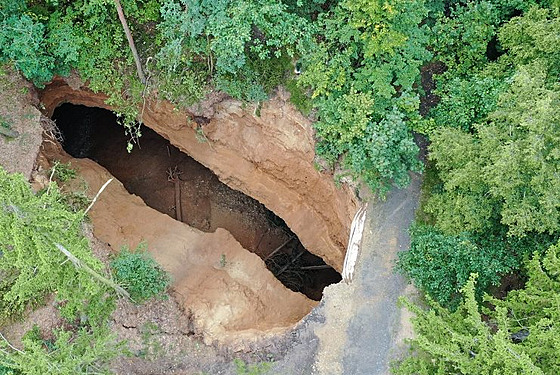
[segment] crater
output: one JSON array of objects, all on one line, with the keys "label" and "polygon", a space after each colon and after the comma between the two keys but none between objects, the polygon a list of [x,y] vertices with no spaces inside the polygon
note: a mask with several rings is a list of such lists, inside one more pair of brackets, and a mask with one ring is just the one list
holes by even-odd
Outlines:
[{"label": "crater", "polygon": [[297,236],[289,228],[283,220],[256,200],[222,183],[212,171],[181,151],[154,131],[144,126],[140,127],[142,136],[130,153],[126,148],[128,139],[115,114],[105,109],[67,103],[56,108],[52,117],[62,134],[62,145],[65,151],[75,158],[89,158],[105,168],[123,184],[127,191],[142,198],[147,205],[179,221],[205,232],[214,232],[219,228],[225,228],[246,249],[254,253],[264,260],[269,270],[287,287],[293,291],[302,293],[312,300],[320,301],[324,287],[341,280],[340,274],[320,258],[306,250]]},{"label": "crater", "polygon": [[64,135],[63,148],[55,142],[43,142],[42,155],[51,165],[54,160],[69,162],[77,170],[89,197],[93,197],[104,183],[113,176],[117,179],[108,185],[90,211],[94,235],[117,251],[124,245],[132,247],[145,240],[152,255],[173,276],[173,293],[206,343],[221,342],[233,344],[264,338],[290,329],[316,306],[324,287],[339,280],[352,219],[358,204],[352,188],[345,185],[336,186],[330,172],[317,166],[314,150],[314,132],[310,121],[293,108],[282,91],[259,107],[218,96],[193,108],[181,109],[168,102],[147,99],[141,108],[142,136],[130,154],[126,150],[127,139],[104,95],[84,88],[71,87],[59,78],[38,93],[45,115],[54,119]]}]

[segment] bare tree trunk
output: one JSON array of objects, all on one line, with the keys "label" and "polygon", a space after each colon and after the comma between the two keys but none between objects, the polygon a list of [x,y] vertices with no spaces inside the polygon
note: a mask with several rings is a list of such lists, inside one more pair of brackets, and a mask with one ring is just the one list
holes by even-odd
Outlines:
[{"label": "bare tree trunk", "polygon": [[139,78],[144,85],[146,83],[146,79],[142,69],[142,66],[136,49],[132,35],[129,28],[121,5],[120,0],[115,0],[116,5],[119,18],[124,30],[131,50],[136,64],[137,71]]},{"label": "bare tree trunk", "polygon": [[94,278],[108,286],[112,287],[118,294],[123,296],[133,301],[134,302],[127,291],[113,281],[108,279],[95,271],[83,263],[62,245],[56,243],[55,245],[59,251],[61,251],[74,265],[78,269],[82,269]]}]

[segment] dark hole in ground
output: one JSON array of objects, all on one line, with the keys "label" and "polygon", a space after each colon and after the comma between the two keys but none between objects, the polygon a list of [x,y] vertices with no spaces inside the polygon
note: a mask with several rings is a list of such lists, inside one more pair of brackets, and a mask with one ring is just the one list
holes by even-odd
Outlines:
[{"label": "dark hole in ground", "polygon": [[436,81],[434,75],[441,74],[447,70],[447,67],[442,63],[438,61],[434,61],[424,65],[421,69],[421,86],[424,94],[420,96],[420,114],[425,117],[433,107],[434,108],[439,102],[441,98],[434,93],[436,87]]},{"label": "dark hole in ground", "polygon": [[[118,125],[116,116],[108,110],[64,103],[54,111],[53,118],[64,136],[63,147],[72,157],[93,159],[123,183],[128,191],[141,197],[147,205],[176,219],[179,212],[184,223],[206,232],[212,232],[221,227],[227,229],[244,247],[260,256],[280,281],[290,289],[303,293],[311,299],[320,300],[324,287],[341,280],[340,274],[324,263],[322,259],[308,252],[283,220],[254,199],[221,183],[213,172],[173,146],[165,139],[147,127],[142,127],[142,136],[130,155],[126,150],[127,139],[122,126]],[[176,207],[176,188],[180,193],[180,211]],[[170,181],[170,177],[174,177],[176,182]]]}]

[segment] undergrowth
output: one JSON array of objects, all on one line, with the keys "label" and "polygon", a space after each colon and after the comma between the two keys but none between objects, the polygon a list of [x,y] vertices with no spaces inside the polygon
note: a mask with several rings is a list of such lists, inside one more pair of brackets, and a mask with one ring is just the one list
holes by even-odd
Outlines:
[{"label": "undergrowth", "polygon": [[[91,274],[101,275],[105,273],[104,266],[91,252],[88,241],[83,234],[83,211],[74,211],[67,206],[55,182],[50,183],[49,188],[35,194],[22,174],[9,174],[0,166],[0,277],[0,322],[21,318],[31,309],[42,303],[47,294],[54,294],[55,304],[65,322],[64,327],[48,334],[53,338],[48,346],[35,329],[22,338],[23,350],[16,349],[4,339],[0,343],[0,374],[78,374],[107,373],[107,362],[121,353],[121,345],[109,331],[107,321],[115,306],[113,290]],[[64,249],[73,257],[68,257],[60,248]]]},{"label": "undergrowth", "polygon": [[143,302],[153,297],[157,297],[164,298],[166,290],[170,283],[170,277],[157,263],[146,250],[147,246],[145,243],[141,243],[133,252],[129,247],[124,246],[116,258],[110,263],[116,280],[121,285],[128,291],[132,299],[137,303]]}]

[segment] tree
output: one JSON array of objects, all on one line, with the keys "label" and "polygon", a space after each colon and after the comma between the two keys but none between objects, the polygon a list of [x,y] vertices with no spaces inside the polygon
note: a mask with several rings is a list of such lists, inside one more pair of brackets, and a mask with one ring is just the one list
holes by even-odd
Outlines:
[{"label": "tree", "polygon": [[397,264],[397,269],[411,279],[416,287],[428,295],[442,306],[454,310],[462,300],[461,288],[465,285],[472,273],[477,273],[476,296],[480,298],[489,287],[499,285],[501,277],[519,268],[527,251],[532,252],[535,248],[527,250],[529,246],[521,241],[502,241],[500,237],[492,235],[488,233],[483,236],[475,236],[465,233],[454,236],[446,235],[432,226],[417,223],[410,229],[411,241],[411,246],[409,251],[400,252]]},{"label": "tree", "polygon": [[426,209],[435,215],[437,225],[449,233],[457,233],[464,230],[481,231],[489,227],[494,217],[508,227],[511,235],[523,236],[531,232],[542,233],[554,233],[560,231],[560,147],[560,115],[557,109],[560,104],[560,89],[556,86],[548,87],[546,69],[538,62],[519,68],[509,90],[499,98],[497,109],[488,116],[489,123],[476,125],[476,134],[469,134],[457,129],[444,129],[433,136],[430,157],[436,164],[445,191],[432,195]]},{"label": "tree", "polygon": [[270,90],[280,83],[286,71],[291,68],[290,59],[299,54],[304,54],[311,39],[310,22],[304,18],[290,12],[284,3],[273,0],[214,1],[206,0],[166,0],[162,7],[163,22],[159,26],[165,43],[157,55],[160,70],[172,76],[180,75],[184,70],[195,71],[211,80],[214,86],[237,98],[254,101],[265,100]]},{"label": "tree", "polygon": [[322,13],[319,22],[323,31],[319,41],[309,54],[303,56],[303,73],[299,83],[304,87],[310,87],[318,109],[317,134],[317,153],[333,165],[339,162],[355,178],[361,178],[375,191],[386,192],[392,185],[403,186],[409,181],[408,171],[422,169],[417,157],[418,149],[412,140],[410,129],[419,118],[418,114],[419,98],[414,86],[418,79],[420,66],[432,56],[427,49],[427,26],[419,26],[427,13],[427,9],[422,1],[397,0],[393,1],[365,1],[342,1],[328,13]]},{"label": "tree", "polygon": [[408,301],[403,301],[406,307],[416,315],[413,321],[416,337],[410,341],[412,351],[411,355],[393,367],[393,373],[402,375],[413,374],[552,374],[557,374],[560,369],[560,359],[557,354],[560,349],[560,342],[558,338],[560,327],[560,310],[557,305],[560,300],[560,261],[558,256],[560,244],[550,248],[543,260],[536,254],[529,264],[529,279],[524,289],[510,292],[503,301],[487,296],[486,300],[493,308],[481,307],[475,297],[475,274],[471,277],[463,289],[465,300],[456,312],[451,313],[428,298],[430,309],[426,310]]}]

